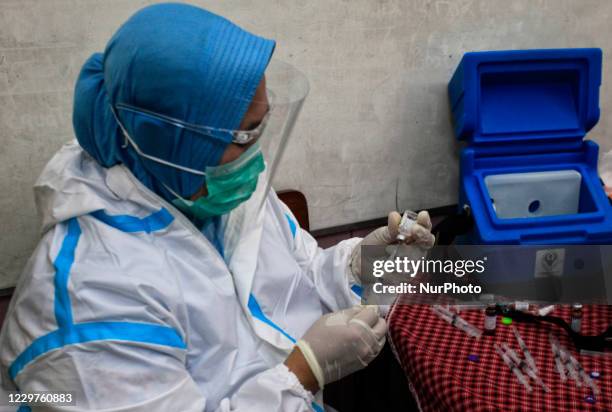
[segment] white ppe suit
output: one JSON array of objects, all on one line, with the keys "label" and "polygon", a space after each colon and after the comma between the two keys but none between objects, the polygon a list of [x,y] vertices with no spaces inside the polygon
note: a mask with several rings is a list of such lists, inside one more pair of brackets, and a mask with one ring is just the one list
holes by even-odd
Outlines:
[{"label": "white ppe suit", "polygon": [[262,209],[257,207],[264,193],[263,189],[224,218],[224,257],[198,229],[174,207],[146,188],[121,164],[105,170],[75,143],[68,143],[52,158],[35,185],[36,203],[43,220],[43,236],[20,279],[0,335],[0,368],[4,390],[73,392],[77,405],[51,409],[66,411],[292,411],[321,410],[320,392],[316,400],[283,364],[295,343],[322,314],[359,304],[358,288],[348,268],[351,251],[360,239],[351,239],[323,251],[306,231],[301,230],[292,214],[271,190]]}]

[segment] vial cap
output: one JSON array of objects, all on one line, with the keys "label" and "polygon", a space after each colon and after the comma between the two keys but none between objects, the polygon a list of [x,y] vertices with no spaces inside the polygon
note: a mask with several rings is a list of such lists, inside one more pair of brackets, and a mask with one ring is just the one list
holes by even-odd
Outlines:
[{"label": "vial cap", "polygon": [[469,354],[467,357],[468,360],[475,363],[479,363],[479,356],[475,354]]}]

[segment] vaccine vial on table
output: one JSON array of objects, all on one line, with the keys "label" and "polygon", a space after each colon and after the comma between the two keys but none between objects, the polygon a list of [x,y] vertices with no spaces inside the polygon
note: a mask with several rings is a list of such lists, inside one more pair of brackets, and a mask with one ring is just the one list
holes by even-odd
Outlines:
[{"label": "vaccine vial on table", "polygon": [[484,323],[484,335],[493,335],[495,332],[497,320],[496,306],[493,302],[492,304],[488,304],[485,310]]},{"label": "vaccine vial on table", "polygon": [[580,333],[581,328],[581,324],[583,312],[583,308],[582,304],[577,303],[572,305],[571,316],[571,321],[570,325],[571,329],[575,332]]}]

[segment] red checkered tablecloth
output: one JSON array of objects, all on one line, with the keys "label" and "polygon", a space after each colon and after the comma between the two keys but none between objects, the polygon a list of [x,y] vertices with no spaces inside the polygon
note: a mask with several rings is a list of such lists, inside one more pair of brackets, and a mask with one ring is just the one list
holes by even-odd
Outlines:
[{"label": "red checkered tablecloth", "polygon": [[[533,393],[528,393],[494,350],[494,343],[507,343],[522,356],[511,327],[501,324],[499,316],[495,335],[474,339],[436,316],[427,305],[395,305],[388,316],[390,340],[395,353],[406,374],[412,392],[423,411],[612,411],[612,356],[581,355],[577,353],[566,334],[555,325],[513,322],[519,331],[536,361],[540,377],[551,389],[551,393],[545,393],[532,381]],[[561,344],[572,352],[587,372],[596,371],[601,372],[601,377],[595,381],[602,391],[593,405],[584,399],[592,393],[588,387],[577,388],[572,378],[562,382],[556,369],[548,337],[550,330],[558,337]],[[612,306],[584,306],[582,333],[591,335],[603,333],[612,321]],[[477,327],[482,328],[484,314],[482,310],[463,310],[459,315]],[[570,311],[568,307],[558,307],[551,315],[564,317],[569,323]],[[479,356],[479,362],[473,362],[467,359],[472,353]]]}]

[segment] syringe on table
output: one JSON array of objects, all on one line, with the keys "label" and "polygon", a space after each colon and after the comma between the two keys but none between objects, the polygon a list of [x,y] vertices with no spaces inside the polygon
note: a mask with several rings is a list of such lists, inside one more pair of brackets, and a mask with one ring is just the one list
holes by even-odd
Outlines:
[{"label": "syringe on table", "polygon": [[482,335],[482,331],[469,323],[458,315],[443,307],[439,305],[435,305],[430,309],[444,320],[454,326],[463,331],[470,336],[478,338]]},{"label": "syringe on table", "polygon": [[549,387],[541,380],[537,374],[526,361],[522,360],[516,352],[505,343],[502,343],[502,348],[518,368],[524,372],[528,376],[532,379],[547,393],[551,391]]},{"label": "syringe on table", "polygon": [[516,327],[512,326],[512,328],[513,332],[521,350],[522,350],[525,356],[527,363],[532,370],[537,373],[538,371],[535,361],[532,356]]},{"label": "syringe on table", "polygon": [[500,347],[496,344],[494,347],[496,351],[503,361],[510,369],[515,375],[520,383],[526,388],[528,392],[532,392],[532,388],[529,383],[526,377],[521,372],[518,367],[514,365],[514,364],[510,358],[506,353],[502,351]]},{"label": "syringe on table", "polygon": [[567,369],[569,375],[575,382],[577,387],[582,387],[582,383],[591,388],[594,395],[600,395],[600,389],[586,372],[580,363],[566,348],[561,345],[556,337],[549,333],[549,339],[559,374],[560,374],[562,381],[566,381],[565,373],[565,369]]}]

